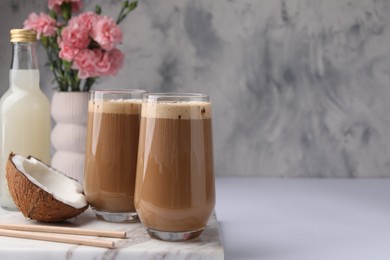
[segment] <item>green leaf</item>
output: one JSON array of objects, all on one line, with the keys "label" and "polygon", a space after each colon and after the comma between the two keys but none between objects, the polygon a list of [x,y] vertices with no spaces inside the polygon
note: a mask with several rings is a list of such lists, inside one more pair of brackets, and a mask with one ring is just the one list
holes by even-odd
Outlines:
[{"label": "green leaf", "polygon": [[133,1],[130,5],[130,9],[133,10],[138,6],[138,1]]},{"label": "green leaf", "polygon": [[40,40],[44,48],[47,48],[48,47],[48,43],[49,41],[47,37],[45,36],[41,36],[41,39]]},{"label": "green leaf", "polygon": [[129,5],[129,1],[127,0],[125,1],[123,1],[122,4],[122,9],[127,8]]},{"label": "green leaf", "polygon": [[70,70],[71,68],[71,62],[70,62],[63,60],[63,63],[62,61],[65,70]]},{"label": "green leaf", "polygon": [[138,1],[134,1],[129,4],[129,1],[127,0],[122,3],[122,7],[119,14],[117,19],[116,22],[118,24],[125,19],[127,15],[137,7],[138,3]]},{"label": "green leaf", "polygon": [[99,15],[101,14],[102,10],[100,5],[96,5],[95,8],[95,13]]},{"label": "green leaf", "polygon": [[54,19],[57,20],[57,15],[55,11],[54,10],[50,10],[49,12],[49,16]]},{"label": "green leaf", "polygon": [[95,83],[98,77],[89,77],[89,79],[88,77],[84,83],[83,91],[89,91],[94,83]]},{"label": "green leaf", "polygon": [[60,10],[61,8],[61,14],[63,18],[66,22],[70,20],[72,14],[71,9],[71,3],[69,2],[65,2],[61,5]]}]

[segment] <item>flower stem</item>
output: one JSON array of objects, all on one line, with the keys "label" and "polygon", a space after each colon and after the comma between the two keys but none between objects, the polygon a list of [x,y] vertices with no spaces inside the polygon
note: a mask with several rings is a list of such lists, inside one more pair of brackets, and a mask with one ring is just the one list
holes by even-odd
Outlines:
[{"label": "flower stem", "polygon": [[90,77],[88,78],[87,78],[84,84],[83,90],[81,91],[89,91],[92,86],[96,81],[97,77]]},{"label": "flower stem", "polygon": [[125,19],[127,15],[137,7],[138,3],[138,1],[137,0],[130,3],[129,2],[128,0],[127,0],[122,3],[122,7],[118,16],[117,21],[116,19],[116,24],[120,24],[121,21]]}]

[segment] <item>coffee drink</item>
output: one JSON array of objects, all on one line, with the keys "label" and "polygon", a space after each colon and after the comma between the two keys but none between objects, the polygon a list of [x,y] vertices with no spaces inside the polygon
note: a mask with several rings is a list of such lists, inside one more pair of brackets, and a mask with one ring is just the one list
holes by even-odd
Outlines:
[{"label": "coffee drink", "polygon": [[86,148],[84,188],[86,197],[96,214],[106,220],[113,221],[116,219],[105,216],[109,214],[135,212],[134,203],[134,193],[139,134],[141,103],[141,100],[90,100],[88,111],[87,144]]},{"label": "coffee drink", "polygon": [[135,204],[137,212],[142,222],[151,234],[163,239],[165,237],[159,237],[160,232],[196,232],[193,236],[197,236],[206,225],[215,205],[215,190],[214,186],[211,114],[211,106],[209,102],[193,101],[178,101],[148,102],[144,101],[142,107],[138,161],[137,170]]}]

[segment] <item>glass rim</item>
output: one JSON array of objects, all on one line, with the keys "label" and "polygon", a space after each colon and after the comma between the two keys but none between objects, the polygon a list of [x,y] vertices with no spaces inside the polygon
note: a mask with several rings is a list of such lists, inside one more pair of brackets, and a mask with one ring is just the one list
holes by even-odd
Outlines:
[{"label": "glass rim", "polygon": [[147,97],[156,98],[209,98],[209,95],[205,94],[198,93],[194,93],[188,92],[189,93],[183,92],[150,92],[144,94],[144,97],[149,98]]},{"label": "glass rim", "polygon": [[118,94],[122,94],[137,93],[141,94],[142,93],[144,94],[148,92],[146,90],[138,89],[103,89],[101,90],[90,90],[91,95],[92,94],[97,93]]}]

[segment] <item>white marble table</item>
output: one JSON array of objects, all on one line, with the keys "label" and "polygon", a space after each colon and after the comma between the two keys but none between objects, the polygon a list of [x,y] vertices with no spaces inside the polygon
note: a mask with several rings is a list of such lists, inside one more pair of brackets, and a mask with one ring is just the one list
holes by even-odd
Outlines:
[{"label": "white marble table", "polygon": [[[55,260],[64,259],[70,260],[109,259],[113,259],[117,260],[124,259],[170,259],[174,260],[179,259],[212,259],[219,260],[224,258],[224,254],[219,233],[218,224],[215,215],[212,216],[207,226],[199,238],[184,242],[166,242],[150,238],[144,229],[141,223],[110,223],[96,219],[91,209],[88,210],[72,220],[57,225],[61,226],[98,229],[116,231],[129,231],[129,238],[121,241],[125,244],[118,248],[112,249],[51,242],[41,241],[0,236],[0,260],[23,259],[34,260],[51,259]],[[39,224],[37,222],[25,219],[20,212],[12,212],[0,209],[0,223],[35,224]],[[112,241],[118,239],[98,238],[99,239]]]},{"label": "white marble table", "polygon": [[[217,201],[216,212],[222,238],[225,259],[305,260],[390,260],[390,179],[275,179],[253,178],[217,178]],[[181,244],[160,242],[146,237],[142,227],[137,226],[130,246],[119,250],[109,250],[105,249],[0,237],[0,259],[72,259],[169,259],[208,259],[222,257],[222,249],[215,229],[208,230],[214,234],[209,241]],[[103,223],[97,224],[92,215],[88,212],[75,221],[81,226],[122,227],[118,225]],[[0,221],[26,221],[17,213],[10,213],[0,210]],[[148,244],[147,250],[144,244]]]}]

